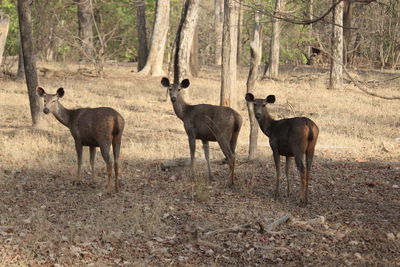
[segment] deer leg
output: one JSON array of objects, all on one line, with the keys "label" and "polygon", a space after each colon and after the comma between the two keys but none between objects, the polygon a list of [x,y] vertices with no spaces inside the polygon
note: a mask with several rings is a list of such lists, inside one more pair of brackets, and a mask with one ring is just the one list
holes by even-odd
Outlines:
[{"label": "deer leg", "polygon": [[92,178],[94,182],[95,174],[95,167],[94,169],[95,163],[96,151],[96,147],[91,147],[93,146],[89,147],[90,155],[90,162],[92,174]]},{"label": "deer leg", "polygon": [[286,175],[287,183],[287,196],[290,197],[291,187],[291,181],[289,175],[290,168],[291,162],[291,157],[286,157],[285,171]]},{"label": "deer leg", "polygon": [[114,162],[115,180],[115,190],[118,194],[120,186],[118,176],[119,172],[119,161],[120,147],[121,143],[120,140],[114,140],[112,144],[113,148]]},{"label": "deer leg", "polygon": [[296,153],[295,156],[295,160],[296,166],[298,170],[300,173],[301,178],[300,195],[300,203],[301,205],[305,205],[306,203],[306,195],[305,197],[306,191],[306,179],[307,179],[303,162],[303,155],[300,153]]},{"label": "deer leg", "polygon": [[194,164],[195,158],[196,142],[195,137],[191,135],[187,136],[189,137],[190,157],[190,166],[191,178],[194,179]]},{"label": "deer leg", "polygon": [[107,170],[108,181],[107,184],[107,193],[111,193],[112,191],[111,179],[112,171],[112,161],[109,154],[110,147],[107,143],[107,145],[100,145],[100,148],[102,156],[106,164]]},{"label": "deer leg", "polygon": [[312,149],[308,149],[306,152],[306,179],[305,198],[306,204],[308,201],[308,187],[310,179],[310,174],[312,166],[313,159],[314,153],[314,148]]},{"label": "deer leg", "polygon": [[279,198],[279,192],[280,174],[280,156],[278,151],[276,150],[278,149],[274,149],[273,151],[273,155],[276,171],[276,185],[274,195],[275,199]]},{"label": "deer leg", "polygon": [[83,148],[81,143],[79,142],[75,142],[75,144],[77,155],[77,160],[78,166],[76,180],[72,183],[77,185],[81,184],[81,174],[82,156],[82,150]]},{"label": "deer leg", "polygon": [[207,163],[209,179],[211,181],[212,179],[210,163],[209,156],[209,142],[207,141],[202,140],[204,152]]}]

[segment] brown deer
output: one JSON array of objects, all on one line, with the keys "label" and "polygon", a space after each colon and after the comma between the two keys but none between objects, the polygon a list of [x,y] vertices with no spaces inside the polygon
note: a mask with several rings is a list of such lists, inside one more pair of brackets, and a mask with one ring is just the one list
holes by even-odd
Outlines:
[{"label": "brown deer", "polygon": [[[287,192],[289,197],[291,186],[289,175],[289,168],[292,156],[294,157],[297,168],[301,176],[300,204],[305,205],[307,202],[308,185],[310,178],[310,173],[316,144],[319,132],[317,125],[311,120],[305,117],[299,117],[275,120],[271,117],[267,109],[266,104],[271,104],[275,102],[275,95],[270,95],[265,99],[255,99],[252,93],[247,93],[245,97],[246,101],[253,103],[255,116],[263,133],[269,137],[269,141],[273,154],[276,170],[276,180],[275,197],[279,198],[280,163],[280,156],[286,156],[286,164],[285,169],[287,181]],[[304,153],[306,157],[306,169],[303,163]]]},{"label": "brown deer", "polygon": [[112,174],[112,160],[109,154],[111,143],[113,148],[115,179],[115,191],[118,192],[119,188],[118,174],[119,170],[118,161],[120,152],[121,140],[125,122],[122,116],[114,109],[107,107],[90,108],[70,109],[66,109],[58,100],[64,96],[64,88],[59,88],[55,94],[47,94],[43,88],[39,87],[36,90],[38,95],[44,98],[44,107],[43,112],[46,114],[52,113],[59,122],[69,128],[75,142],[75,146],[77,154],[78,165],[77,176],[74,183],[79,184],[81,183],[82,150],[83,146],[89,146],[90,156],[90,161],[92,172],[92,177],[95,177],[94,167],[96,151],[96,147],[100,147],[100,150],[107,167],[108,180],[107,189],[108,194],[112,192],[111,178]]},{"label": "brown deer", "polygon": [[209,178],[211,181],[211,171],[209,157],[209,141],[217,141],[228,163],[230,170],[230,185],[234,185],[235,151],[238,137],[242,123],[242,118],[236,111],[228,107],[211,105],[207,104],[190,105],[185,102],[181,94],[181,90],[188,87],[190,83],[188,79],[182,80],[180,84],[170,84],[169,79],[164,77],[161,81],[161,85],[168,88],[170,97],[175,112],[178,118],[182,120],[184,125],[185,130],[188,136],[191,160],[190,166],[192,177],[194,174],[193,166],[195,157],[196,143],[196,138],[202,141],[205,157],[207,162]]}]

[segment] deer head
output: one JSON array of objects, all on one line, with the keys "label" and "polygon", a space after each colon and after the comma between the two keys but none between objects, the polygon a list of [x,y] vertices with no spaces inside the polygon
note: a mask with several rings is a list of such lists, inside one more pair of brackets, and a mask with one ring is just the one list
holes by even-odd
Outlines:
[{"label": "deer head", "polygon": [[276,100],[274,95],[269,95],[264,99],[255,99],[253,94],[249,93],[247,93],[245,97],[246,101],[254,104],[254,113],[257,120],[260,120],[262,117],[262,115],[266,109],[266,104],[269,103],[271,104],[275,102],[275,100]]},{"label": "deer head", "polygon": [[182,80],[180,84],[170,84],[169,78],[163,77],[161,81],[161,83],[164,87],[168,88],[171,101],[174,102],[176,101],[179,94],[182,88],[183,89],[188,88],[190,84],[189,80],[187,79]]},{"label": "deer head", "polygon": [[39,96],[44,98],[44,107],[43,112],[46,114],[51,113],[57,113],[59,108],[59,101],[58,103],[59,98],[62,98],[64,94],[64,90],[63,88],[59,88],[56,93],[57,94],[47,94],[43,88],[39,87],[37,87],[36,91],[38,95]]}]

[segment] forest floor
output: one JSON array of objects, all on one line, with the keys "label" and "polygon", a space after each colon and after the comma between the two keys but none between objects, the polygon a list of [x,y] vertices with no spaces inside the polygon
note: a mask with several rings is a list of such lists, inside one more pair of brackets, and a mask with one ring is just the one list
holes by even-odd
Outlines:
[{"label": "forest floor", "polygon": [[[299,207],[299,176],[293,165],[291,171],[293,190],[291,196],[286,196],[286,182],[281,180],[281,199],[274,200],[275,171],[267,138],[260,131],[257,160],[247,161],[249,123],[244,95],[247,69],[240,70],[238,88],[239,112],[244,119],[237,150],[236,186],[227,187],[228,166],[220,164],[223,157],[216,143],[210,146],[214,181],[208,182],[204,160],[196,164],[196,178],[190,180],[187,168],[177,167],[162,171],[161,164],[167,160],[189,156],[189,147],[182,123],[175,115],[158,78],[139,77],[131,64],[113,64],[107,65],[105,79],[99,79],[80,70],[78,65],[39,63],[53,73],[39,76],[40,86],[50,93],[63,86],[66,95],[60,100],[66,108],[105,106],[115,107],[126,119],[126,127],[123,137],[121,167],[122,189],[120,193],[106,194],[105,164],[98,152],[96,162],[96,179],[92,181],[89,169],[88,152],[84,152],[84,184],[79,186],[72,185],[76,170],[76,156],[72,138],[68,130],[51,115],[45,116],[40,128],[32,128],[26,86],[5,78],[0,81],[0,266],[271,266],[400,266],[400,102],[379,99],[365,94],[348,82],[342,90],[326,90],[328,72],[312,68],[282,68],[282,81],[258,81],[255,94],[259,99],[275,93],[278,103],[269,106],[273,118],[307,116],[317,123],[320,129],[309,192],[309,204],[305,207]],[[191,103],[205,103],[218,104],[220,82],[217,68],[207,68],[200,71],[200,76],[191,80]],[[385,95],[400,95],[399,72],[352,71],[355,79],[366,82],[371,91]],[[197,142],[196,157],[203,157],[201,142]]]}]

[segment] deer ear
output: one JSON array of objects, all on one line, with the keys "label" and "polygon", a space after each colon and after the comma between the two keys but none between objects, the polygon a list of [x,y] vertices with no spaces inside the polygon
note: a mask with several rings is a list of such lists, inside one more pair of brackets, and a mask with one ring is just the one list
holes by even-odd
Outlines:
[{"label": "deer ear", "polygon": [[267,95],[266,101],[265,99],[266,103],[271,103],[271,104],[275,102],[276,98],[275,99],[275,95],[269,95],[268,97]]},{"label": "deer ear", "polygon": [[59,98],[62,98],[64,94],[64,89],[62,88],[60,88],[56,91],[58,92],[56,93]]},{"label": "deer ear", "polygon": [[164,77],[163,77],[161,81],[161,84],[165,87],[169,87],[170,86],[170,82],[168,78]]},{"label": "deer ear", "polygon": [[254,95],[250,93],[247,93],[245,96],[245,100],[248,102],[254,102]]},{"label": "deer ear", "polygon": [[38,87],[37,86],[36,91],[39,97],[42,97],[46,94],[44,89],[40,87]]},{"label": "deer ear", "polygon": [[189,79],[185,79],[181,81],[180,87],[183,88],[188,88],[190,84],[190,83]]}]

